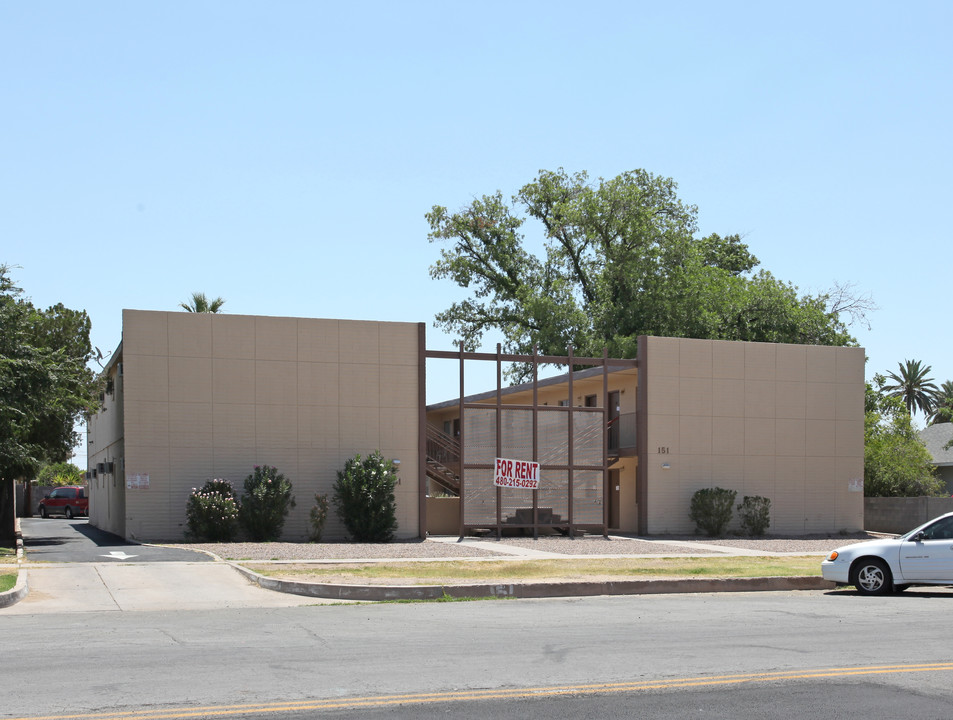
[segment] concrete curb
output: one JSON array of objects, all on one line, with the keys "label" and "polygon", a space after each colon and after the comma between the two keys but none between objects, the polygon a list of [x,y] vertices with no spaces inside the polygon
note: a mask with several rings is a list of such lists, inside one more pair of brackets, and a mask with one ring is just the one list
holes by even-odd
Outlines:
[{"label": "concrete curb", "polygon": [[5,608],[14,605],[25,597],[29,591],[27,578],[27,574],[24,570],[20,569],[18,573],[17,581],[13,589],[0,593],[0,608]]},{"label": "concrete curb", "polygon": [[533,598],[682,593],[747,592],[833,589],[836,584],[819,577],[785,577],[706,579],[632,580],[597,582],[559,582],[410,586],[354,585],[297,582],[266,577],[235,563],[229,563],[254,584],[269,590],[318,598],[357,601],[418,600],[433,600],[448,596],[456,598]]}]

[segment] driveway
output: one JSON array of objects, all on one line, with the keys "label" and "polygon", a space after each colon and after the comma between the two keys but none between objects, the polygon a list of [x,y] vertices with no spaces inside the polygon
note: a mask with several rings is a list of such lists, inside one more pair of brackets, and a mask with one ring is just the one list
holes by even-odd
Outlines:
[{"label": "driveway", "polygon": [[297,606],[316,603],[315,599],[268,591],[252,584],[230,565],[198,551],[132,544],[89,525],[87,520],[21,518],[25,556],[21,571],[26,573],[29,594],[18,603],[0,611],[0,615],[15,614],[151,611]]},{"label": "driveway", "polygon": [[89,525],[87,519],[22,518],[20,522],[23,536],[26,560],[32,563],[36,562],[79,563],[134,560],[138,563],[147,562],[211,562],[215,559],[204,553],[188,550],[141,545],[130,543],[117,536]]}]

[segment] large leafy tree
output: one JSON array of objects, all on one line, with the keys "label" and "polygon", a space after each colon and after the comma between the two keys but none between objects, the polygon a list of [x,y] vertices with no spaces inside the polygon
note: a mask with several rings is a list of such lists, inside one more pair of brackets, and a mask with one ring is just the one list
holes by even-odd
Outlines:
[{"label": "large leafy tree", "polygon": [[924,366],[920,360],[907,360],[898,366],[898,372],[888,372],[886,377],[892,382],[883,386],[888,395],[901,399],[910,414],[922,411],[926,416],[931,413],[938,389],[929,374],[932,370],[932,366]]},{"label": "large leafy tree", "polygon": [[218,313],[221,309],[225,302],[224,298],[218,297],[211,299],[201,292],[194,292],[189,300],[178,305],[187,312],[202,313]]},{"label": "large leafy tree", "polygon": [[93,355],[89,339],[90,321],[85,312],[72,310],[60,304],[44,310],[34,307],[11,280],[8,266],[0,265],[0,537],[8,538],[13,536],[13,484],[16,478],[33,477],[42,463],[66,461],[79,438],[75,430],[76,421],[94,406],[96,382],[93,373],[86,365]]},{"label": "large leafy tree", "polygon": [[943,492],[943,483],[936,475],[931,456],[912,425],[911,415],[901,398],[888,392],[885,387],[886,377],[876,374],[873,383],[866,386],[864,491],[867,497],[889,497],[900,496],[909,497],[938,495]]},{"label": "large leafy tree", "polygon": [[508,202],[500,192],[478,198],[457,213],[435,205],[427,216],[430,242],[448,242],[429,271],[434,279],[448,279],[470,291],[470,296],[436,315],[436,325],[462,338],[466,347],[475,349],[486,331],[502,331],[508,352],[530,353],[536,344],[542,353],[561,354],[572,344],[578,354],[601,355],[603,346],[614,356],[634,357],[638,335],[843,345],[853,342],[838,314],[843,297],[800,295],[796,287],[757,267],[760,263],[738,235],[697,235],[697,208],[678,199],[675,182],[640,169],[591,184],[586,173],[571,174],[543,170]]}]

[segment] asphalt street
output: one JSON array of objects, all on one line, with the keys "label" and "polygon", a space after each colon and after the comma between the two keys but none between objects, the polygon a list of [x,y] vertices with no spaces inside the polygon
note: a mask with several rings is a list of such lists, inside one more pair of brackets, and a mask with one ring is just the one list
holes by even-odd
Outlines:
[{"label": "asphalt street", "polygon": [[7,688],[42,687],[42,678],[56,678],[56,693],[15,691],[4,699],[2,717],[115,717],[133,711],[138,718],[235,716],[261,718],[364,717],[473,717],[790,717],[807,713],[823,718],[953,717],[953,663],[949,662],[949,639],[943,621],[953,602],[950,590],[912,591],[894,596],[867,598],[847,590],[772,593],[675,595],[438,603],[341,605],[303,607],[0,616],[4,648],[14,660],[4,672]]}]

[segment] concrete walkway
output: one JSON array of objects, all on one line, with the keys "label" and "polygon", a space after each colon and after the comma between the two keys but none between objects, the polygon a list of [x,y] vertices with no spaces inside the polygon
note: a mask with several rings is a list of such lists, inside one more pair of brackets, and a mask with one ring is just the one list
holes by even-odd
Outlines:
[{"label": "concrete walkway", "polygon": [[0,610],[0,615],[55,613],[154,611],[264,607],[286,607],[320,603],[318,599],[269,591],[249,582],[231,565],[224,563],[116,563],[23,564],[20,573],[29,591],[19,602]]},{"label": "concrete walkway", "polygon": [[[456,546],[466,546],[478,548],[485,548],[493,552],[525,558],[547,559],[586,558],[658,557],[657,554],[640,553],[603,555],[578,555],[571,553],[559,553],[520,546],[509,545],[504,542],[470,537],[459,539],[455,536],[429,537],[430,542],[438,542]],[[699,541],[683,541],[667,539],[655,540],[647,538],[639,538],[639,542],[672,548],[684,549],[686,555],[708,552],[723,556],[766,556],[805,555],[804,551],[794,552],[771,552],[749,548],[710,544]],[[609,539],[624,542],[632,538],[626,537],[610,536]]]}]

